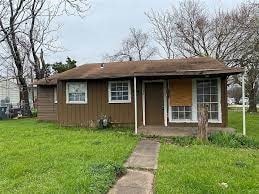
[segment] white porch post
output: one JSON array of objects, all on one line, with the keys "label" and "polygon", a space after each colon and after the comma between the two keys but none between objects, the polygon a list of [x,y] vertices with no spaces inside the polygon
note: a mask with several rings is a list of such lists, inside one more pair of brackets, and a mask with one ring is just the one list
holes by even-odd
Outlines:
[{"label": "white porch post", "polygon": [[242,101],[243,115],[243,135],[246,135],[246,118],[245,111],[246,113],[245,106],[245,71],[242,76]]},{"label": "white porch post", "polygon": [[135,115],[135,134],[137,134],[137,126],[138,128],[137,119],[137,86],[135,85],[137,85],[136,81],[136,77],[134,77],[134,101]]}]

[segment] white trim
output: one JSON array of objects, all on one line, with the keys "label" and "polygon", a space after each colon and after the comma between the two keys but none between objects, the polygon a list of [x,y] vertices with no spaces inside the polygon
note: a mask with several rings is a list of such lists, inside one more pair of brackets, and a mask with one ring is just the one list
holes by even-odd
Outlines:
[{"label": "white trim", "polygon": [[[108,81],[108,103],[112,104],[115,103],[131,103],[131,85],[130,80],[118,80],[114,81]],[[113,83],[117,83],[120,82],[128,83],[128,100],[111,100],[111,84]]]},{"label": "white trim", "polygon": [[197,105],[197,83],[196,79],[192,79],[192,121],[198,121],[197,108],[198,110]]},{"label": "white trim", "polygon": [[57,100],[57,86],[55,86],[54,88],[54,92],[53,96],[54,94],[53,98],[55,105],[58,101]]},{"label": "white trim", "polygon": [[146,105],[145,107],[145,83],[148,83],[159,82],[163,83],[163,100],[164,104],[163,102],[164,110],[164,124],[165,126],[169,125],[167,123],[167,94],[166,84],[166,80],[144,80],[142,83],[142,103],[143,119],[143,126],[147,125],[146,124],[145,109]]},{"label": "white trim", "polygon": [[[87,89],[87,81],[82,82],[68,81],[70,82],[66,82],[66,104],[87,104],[88,98],[87,99],[88,94]],[[68,86],[70,83],[75,83],[84,84],[85,88],[85,101],[69,101]]]},{"label": "white trim", "polygon": [[143,126],[145,126],[146,125],[145,120],[145,85],[143,80],[142,85],[142,107],[143,121]]},{"label": "white trim", "polygon": [[218,90],[218,120],[212,120],[210,121],[211,123],[214,122],[222,123],[222,115],[221,100],[222,100],[221,93],[221,78],[217,78]]},{"label": "white trim", "polygon": [[242,75],[242,108],[243,120],[242,118],[243,122],[243,135],[246,135],[246,118],[245,103],[245,71]]},{"label": "white trim", "polygon": [[167,86],[166,81],[163,81],[163,88],[164,102],[164,125],[167,126],[168,126],[167,115],[168,114],[167,111],[168,113],[167,108]]},{"label": "white trim", "polygon": [[174,120],[172,119],[171,108],[170,104],[168,104],[169,113],[169,122],[172,123],[198,123],[197,106],[197,80],[215,79],[217,79],[218,93],[218,118],[217,120],[213,120],[209,119],[208,123],[222,123],[221,97],[221,78],[193,78],[192,81],[192,120]]},{"label": "white trim", "polygon": [[135,134],[137,134],[137,130],[138,126],[137,121],[137,86],[136,77],[134,77],[134,107],[135,111],[134,109],[135,113],[134,115],[135,117]]}]

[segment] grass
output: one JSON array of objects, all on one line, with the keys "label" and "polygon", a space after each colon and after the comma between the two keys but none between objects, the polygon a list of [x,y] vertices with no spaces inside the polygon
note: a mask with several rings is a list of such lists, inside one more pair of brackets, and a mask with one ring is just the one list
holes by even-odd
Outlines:
[{"label": "grass", "polygon": [[[259,193],[259,187],[258,183],[259,177],[259,153],[258,149],[251,149],[231,148],[208,144],[206,145],[200,145],[196,144],[192,145],[187,144],[192,140],[189,140],[178,145],[162,143],[160,150],[158,169],[156,173],[155,184],[156,193],[208,193]],[[247,114],[247,135],[259,141],[259,114]],[[238,112],[229,112],[229,126],[237,129],[237,132],[242,132],[242,113]]]},{"label": "grass", "polygon": [[[252,137],[258,140],[259,142],[259,113],[246,113],[246,124],[247,136]],[[229,118],[228,123],[229,127],[232,127],[236,129],[238,131],[236,132],[242,133],[242,112],[237,112],[229,111]]]},{"label": "grass", "polygon": [[[158,170],[156,174],[155,188],[157,193],[237,193],[259,193],[259,188],[258,184],[259,176],[259,170],[258,159],[259,155],[257,150],[236,149],[230,148],[223,148],[212,146],[202,146],[196,145],[188,147],[183,147],[170,144],[162,144],[160,150],[159,163]],[[228,187],[223,187],[224,183],[227,183]]]},{"label": "grass", "polygon": [[123,171],[122,165],[134,148],[139,139],[128,132],[121,132],[109,130],[103,131],[72,128],[63,128],[51,123],[41,123],[31,119],[23,119],[25,120],[0,121],[0,193],[33,193],[37,192],[44,193],[105,193],[114,182],[117,175]]}]

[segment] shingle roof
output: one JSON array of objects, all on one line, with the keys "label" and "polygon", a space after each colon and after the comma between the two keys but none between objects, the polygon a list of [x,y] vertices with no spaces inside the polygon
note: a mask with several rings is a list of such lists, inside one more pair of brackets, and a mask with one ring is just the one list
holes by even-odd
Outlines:
[{"label": "shingle roof", "polygon": [[243,69],[237,68],[231,68],[227,67],[222,63],[214,59],[207,57],[201,57],[197,58],[172,59],[164,60],[135,61],[103,63],[87,64],[79,66],[75,68],[62,73],[43,80],[39,80],[34,84],[43,85],[51,85],[56,84],[57,80],[84,79],[95,79],[114,78],[140,76],[154,76],[193,75],[211,75],[224,74],[228,75],[241,73]]}]

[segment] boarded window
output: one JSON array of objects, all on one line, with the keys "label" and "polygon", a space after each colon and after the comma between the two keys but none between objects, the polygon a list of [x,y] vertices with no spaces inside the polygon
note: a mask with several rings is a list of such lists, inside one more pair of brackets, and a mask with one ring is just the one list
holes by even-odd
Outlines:
[{"label": "boarded window", "polygon": [[169,87],[170,102],[170,106],[192,106],[192,79],[173,79],[175,80],[170,80]]}]

